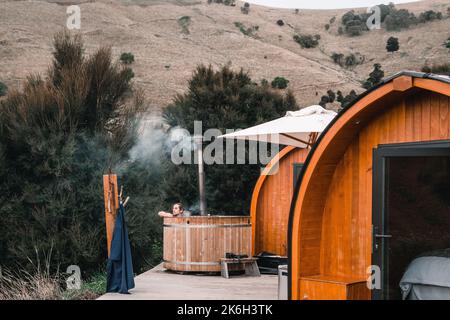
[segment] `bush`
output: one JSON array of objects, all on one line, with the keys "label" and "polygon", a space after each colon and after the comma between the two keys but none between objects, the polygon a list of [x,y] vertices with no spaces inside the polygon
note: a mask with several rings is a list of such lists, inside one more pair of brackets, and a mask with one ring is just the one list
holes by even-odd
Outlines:
[{"label": "bush", "polygon": [[178,19],[178,23],[182,29],[182,33],[186,34],[190,34],[189,27],[189,26],[191,22],[191,17],[189,16],[183,16],[179,18]]},{"label": "bush", "polygon": [[222,4],[228,6],[235,6],[235,2],[237,1],[233,0],[208,0],[207,3],[209,4],[213,3]]},{"label": "bush", "polygon": [[259,26],[252,26],[248,28],[243,24],[240,22],[235,22],[234,24],[244,35],[252,37],[256,37],[257,36],[256,33],[259,29]]},{"label": "bush", "polygon": [[341,110],[347,107],[356,99],[358,95],[356,94],[355,90],[351,90],[349,94],[344,97],[341,91],[337,91],[337,96],[336,101],[338,101],[341,105],[340,111]]},{"label": "bush", "polygon": [[338,53],[333,53],[331,56],[333,62],[344,68],[351,68],[364,62],[364,57],[358,54],[358,56],[352,53],[346,56],[344,54]]},{"label": "bush", "polygon": [[[139,272],[160,253],[152,250],[162,239],[160,223],[155,214],[144,209],[159,207],[165,202],[154,189],[160,189],[158,173],[135,163],[124,168],[122,163],[129,163],[129,152],[137,140],[138,121],[142,116],[144,101],[139,91],[134,90],[130,78],[130,69],[117,61],[113,61],[110,48],[100,48],[90,56],[85,56],[81,37],[63,33],[56,36],[54,42],[53,62],[46,77],[29,76],[22,91],[11,94],[0,103],[0,160],[2,164],[0,171],[1,222],[0,227],[0,266],[14,266],[19,263],[28,269],[36,251],[43,253],[52,252],[52,264],[54,269],[74,264],[79,265],[85,277],[104,266],[106,251],[102,175],[110,169],[120,168],[125,180],[125,191],[133,197],[127,208],[127,220],[132,248],[135,271]],[[134,177],[143,177],[146,188],[136,182],[130,181]]]},{"label": "bush", "polygon": [[283,89],[287,88],[289,81],[283,77],[276,77],[271,83],[272,88]]},{"label": "bush", "polygon": [[336,98],[336,94],[332,90],[328,90],[327,93],[327,95],[322,96],[320,101],[319,104],[321,106],[325,108],[327,103],[332,103],[334,102]]},{"label": "bush", "polygon": [[450,76],[450,63],[445,63],[447,64],[435,65],[431,66],[433,67],[426,66],[422,67],[422,72],[431,73],[437,74]]},{"label": "bush", "polygon": [[394,52],[399,50],[399,43],[398,38],[392,37],[391,37],[387,40],[386,49],[389,52]]},{"label": "bush", "polygon": [[[216,71],[212,67],[198,66],[189,82],[187,92],[182,95],[177,95],[173,103],[164,108],[163,117],[171,127],[179,126],[186,129],[192,134],[194,130],[194,120],[202,121],[203,131],[212,128],[216,128],[223,132],[228,128],[246,128],[285,115],[286,111],[298,109],[294,96],[289,91],[284,94],[274,90],[268,86],[255,85],[249,75],[243,71],[234,71],[226,66]],[[206,189],[208,211],[212,214],[231,214],[244,215],[249,213],[250,202],[253,189],[260,172],[260,165],[209,165],[205,165]],[[175,189],[182,193],[186,193],[186,186],[192,183],[196,189],[197,165],[177,165],[169,164],[174,170],[183,171],[186,175],[175,183],[168,185],[173,193]],[[172,181],[177,176],[174,171]],[[194,202],[198,199],[195,192]],[[233,197],[229,198],[232,189]],[[227,177],[224,181],[223,177]]]},{"label": "bush", "polygon": [[327,32],[330,28],[330,24],[325,24],[325,29]]},{"label": "bush", "polygon": [[344,66],[344,63],[345,59],[344,61],[345,57],[344,54],[338,53],[333,53],[331,56],[332,59],[334,63],[335,63],[341,66]]},{"label": "bush", "polygon": [[447,47],[446,48],[450,49],[450,37],[444,42],[443,46]]},{"label": "bush", "polygon": [[381,64],[377,63],[373,65],[374,69],[369,75],[369,78],[362,84],[363,88],[368,89],[380,83],[382,79],[384,76],[384,72],[381,68]]},{"label": "bush", "polygon": [[419,14],[419,21],[422,23],[428,22],[436,20],[441,20],[442,18],[443,17],[441,12],[436,12],[432,10],[428,10]]},{"label": "bush", "polygon": [[[420,22],[426,22],[444,18],[443,17],[442,13],[429,10],[421,13],[418,19],[414,14],[406,9],[397,10],[394,4],[390,3],[389,5],[380,4],[379,6],[381,13],[381,21],[388,31],[396,31],[407,28]],[[340,34],[346,33],[350,36],[358,36],[368,29],[365,23],[371,14],[365,13],[359,14],[352,10],[347,12],[342,16],[341,21],[344,28]]]},{"label": "bush", "polygon": [[303,48],[313,48],[317,46],[319,42],[317,36],[307,35],[294,35],[293,37],[294,41],[298,43]]},{"label": "bush", "polygon": [[417,23],[417,19],[414,14],[405,9],[402,9],[398,10],[394,9],[390,11],[390,13],[386,16],[385,21],[385,26],[388,31],[396,31],[407,28]]},{"label": "bush", "polygon": [[134,62],[134,55],[130,52],[125,52],[121,54],[120,59],[124,64],[130,64]]},{"label": "bush", "polygon": [[281,26],[285,25],[284,24],[283,20],[279,19],[280,20],[277,20],[276,24],[277,22],[277,25]]},{"label": "bush", "polygon": [[5,96],[7,92],[8,88],[3,82],[0,82],[0,97],[3,96]]},{"label": "bush", "polygon": [[243,7],[241,7],[241,13],[245,14],[249,14],[250,8],[250,4],[247,2],[245,2]]},{"label": "bush", "polygon": [[367,30],[366,21],[368,16],[365,14],[358,14],[353,10],[351,10],[343,15],[341,19],[342,25],[343,23],[344,28],[341,32],[343,33],[345,28],[345,33],[349,35],[350,36],[359,36],[363,31]]}]

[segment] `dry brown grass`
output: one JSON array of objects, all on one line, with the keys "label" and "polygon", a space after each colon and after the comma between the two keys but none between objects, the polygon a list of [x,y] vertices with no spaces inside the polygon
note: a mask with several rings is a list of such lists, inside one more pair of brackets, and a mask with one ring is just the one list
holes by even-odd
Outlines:
[{"label": "dry brown grass", "polygon": [[30,273],[23,270],[15,272],[10,270],[3,270],[0,276],[0,300],[55,300],[62,299],[62,292],[58,276],[53,276],[45,272]]},{"label": "dry brown grass", "polygon": [[30,272],[18,266],[17,270],[3,269],[0,266],[0,300],[54,300],[61,299],[63,292],[58,270],[56,273],[52,274],[50,270],[50,264],[52,252],[52,247],[49,252],[44,254],[44,261],[41,263],[39,252],[36,248],[36,261],[34,261],[28,257],[28,259],[33,267],[33,270]]},{"label": "dry brown grass", "polygon": [[[277,9],[253,5],[248,16],[239,12],[243,2],[239,2],[236,7],[203,3],[191,5],[186,4],[200,2],[195,0],[151,1],[136,0],[108,1],[98,0],[94,2],[81,4],[82,23],[80,32],[86,44],[86,50],[89,54],[101,45],[112,46],[113,57],[118,57],[123,52],[132,52],[136,58],[132,66],[136,76],[134,81],[142,87],[154,108],[158,109],[168,104],[176,94],[185,92],[188,80],[198,64],[222,66],[231,60],[233,68],[250,70],[252,79],[258,82],[263,78],[272,81],[276,76],[284,77],[290,81],[289,86],[302,106],[319,102],[321,96],[329,89],[347,92],[354,89],[359,93],[363,91],[360,82],[368,76],[374,63],[381,62],[386,75],[405,69],[419,70],[425,64],[442,64],[444,59],[448,59],[448,49],[441,45],[449,36],[450,19],[421,24],[398,32],[382,30],[367,32],[358,37],[338,36],[341,16],[348,10],[302,10],[296,15],[292,9]],[[55,31],[64,28],[67,7],[45,2],[7,1],[2,3],[0,17],[0,79],[11,88],[19,85],[29,73],[43,72],[51,62],[51,40]],[[396,6],[418,14],[426,9],[446,12],[449,0],[425,0]],[[365,57],[364,62],[349,71],[335,64],[331,58],[333,51],[347,55],[353,53]],[[296,32],[322,35],[317,48],[303,49],[292,39]],[[258,26],[258,39],[243,35],[234,23],[239,22],[246,26]],[[393,55],[385,51],[386,41],[391,35],[400,39],[400,50]],[[190,16],[189,34],[184,34],[177,20],[184,16]],[[286,24],[281,27],[275,23],[281,18]],[[329,30],[324,30],[326,24],[331,24]],[[22,19],[24,12],[27,12],[27,19]],[[337,21],[329,23],[334,16]]]}]

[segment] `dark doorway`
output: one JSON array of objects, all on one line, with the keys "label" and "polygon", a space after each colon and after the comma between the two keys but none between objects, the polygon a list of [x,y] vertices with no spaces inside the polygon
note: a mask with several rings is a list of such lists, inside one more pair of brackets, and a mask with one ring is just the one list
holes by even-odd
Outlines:
[{"label": "dark doorway", "polygon": [[379,266],[381,270],[381,289],[373,291],[373,299],[401,299],[400,281],[410,262],[423,254],[442,249],[450,248],[450,142],[432,142],[381,146],[374,150],[373,177],[374,186],[373,203],[373,264]]}]

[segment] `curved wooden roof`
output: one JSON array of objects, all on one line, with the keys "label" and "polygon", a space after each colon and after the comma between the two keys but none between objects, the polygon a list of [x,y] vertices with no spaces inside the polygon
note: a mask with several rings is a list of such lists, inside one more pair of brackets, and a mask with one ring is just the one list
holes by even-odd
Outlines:
[{"label": "curved wooden roof", "polygon": [[350,105],[338,114],[321,135],[309,154],[294,190],[290,211],[288,230],[289,256],[289,295],[293,298],[299,298],[291,295],[298,291],[298,281],[293,281],[293,275],[299,275],[299,253],[301,244],[299,239],[301,219],[301,211],[311,205],[306,191],[312,183],[318,188],[325,189],[328,185],[334,170],[335,165],[343,155],[347,147],[359,132],[363,128],[376,116],[386,110],[390,103],[408,95],[425,90],[441,94],[450,97],[450,77],[408,71],[404,71],[385,79],[381,84],[363,93]]}]

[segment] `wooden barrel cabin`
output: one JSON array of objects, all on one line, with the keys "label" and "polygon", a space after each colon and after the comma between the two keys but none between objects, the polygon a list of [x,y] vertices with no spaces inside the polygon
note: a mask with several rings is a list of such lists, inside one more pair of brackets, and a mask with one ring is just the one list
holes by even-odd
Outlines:
[{"label": "wooden barrel cabin", "polygon": [[220,259],[225,257],[226,253],[231,253],[251,257],[251,228],[250,217],[246,216],[192,216],[190,217],[176,217],[164,218],[163,233],[164,241],[163,255],[164,267],[170,270],[184,272],[220,272],[221,268]]},{"label": "wooden barrel cabin", "polygon": [[282,256],[287,256],[287,229],[289,217],[289,211],[294,187],[306,157],[309,149],[299,148],[291,146],[287,146],[280,151],[264,169],[256,183],[252,196],[250,212],[252,224],[252,251],[254,256],[262,252],[267,252]]},{"label": "wooden barrel cabin", "polygon": [[400,299],[399,282],[412,260],[429,252],[450,249],[450,206],[449,202],[450,180],[450,77],[403,71],[385,80],[381,84],[362,94],[330,123],[308,155],[293,197],[289,221],[289,298],[294,299]]}]

